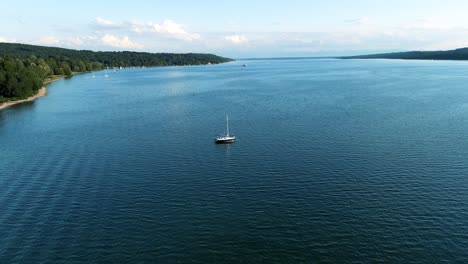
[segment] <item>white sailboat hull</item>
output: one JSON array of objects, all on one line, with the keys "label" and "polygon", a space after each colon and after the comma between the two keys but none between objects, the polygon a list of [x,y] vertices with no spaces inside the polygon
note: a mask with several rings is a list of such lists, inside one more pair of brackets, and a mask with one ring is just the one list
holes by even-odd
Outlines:
[{"label": "white sailboat hull", "polygon": [[216,137],[215,142],[219,144],[232,143],[236,142],[235,141],[235,136],[218,136],[220,137]]}]

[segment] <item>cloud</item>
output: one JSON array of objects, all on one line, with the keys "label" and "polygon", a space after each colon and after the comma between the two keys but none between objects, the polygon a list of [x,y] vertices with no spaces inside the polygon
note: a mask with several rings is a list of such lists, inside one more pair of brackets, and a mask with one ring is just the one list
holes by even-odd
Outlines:
[{"label": "cloud", "polygon": [[49,36],[43,37],[33,42],[39,45],[53,46],[57,46],[75,48],[82,48],[89,49],[87,48],[100,49],[108,49],[109,47],[121,49],[141,49],[145,46],[138,42],[133,41],[127,36],[121,36],[110,34],[106,34],[98,32],[92,35],[82,36],[67,37],[61,38],[53,36]]},{"label": "cloud", "polygon": [[119,23],[109,20],[99,17],[98,16],[92,24],[91,22],[92,27],[93,27],[99,30],[117,30],[121,29],[123,30],[127,28],[128,27],[128,23]]},{"label": "cloud", "polygon": [[190,33],[185,30],[182,25],[176,23],[170,20],[166,20],[160,25],[156,24],[152,26],[156,32],[164,33],[172,36],[179,39],[191,41],[195,39],[199,39],[201,35],[193,33]]},{"label": "cloud", "polygon": [[423,45],[417,49],[424,50],[450,50],[459,48],[468,47],[468,38],[464,38],[462,34],[459,39],[445,40],[447,39],[440,39],[438,42],[437,40],[427,45]]},{"label": "cloud", "polygon": [[16,39],[12,38],[2,37],[0,37],[0,42],[3,42],[12,43],[16,42]]},{"label": "cloud", "polygon": [[[83,38],[77,37],[70,37],[72,38],[67,38],[66,40],[68,44],[68,45],[73,46],[83,46],[81,45],[85,44],[85,40]],[[85,39],[95,39],[92,37],[88,37]]]},{"label": "cloud", "polygon": [[357,18],[345,20],[346,23],[350,24],[359,25],[363,25],[368,24],[370,23],[370,19],[367,17],[359,17],[361,18]]},{"label": "cloud", "polygon": [[37,42],[38,44],[43,45],[60,46],[64,46],[77,47],[82,46],[90,42],[96,41],[96,37],[91,36],[81,37],[75,37],[59,38],[51,36],[45,36],[47,37],[40,38]]},{"label": "cloud", "polygon": [[131,21],[116,22],[102,18],[98,17],[91,25],[101,31],[111,30],[118,31],[124,34],[136,33],[141,35],[143,34],[152,35],[156,34],[164,38],[167,38],[181,40],[189,42],[200,39],[202,37],[198,34],[189,32],[184,26],[173,21],[169,19],[164,20],[162,23],[144,22],[129,22]]},{"label": "cloud", "polygon": [[186,30],[182,25],[174,22],[174,21],[166,19],[160,24],[150,22],[144,23],[130,23],[130,30],[137,33],[158,33],[165,37],[167,37],[187,41],[191,41],[195,40],[200,39],[200,35],[196,33],[191,33]]},{"label": "cloud", "polygon": [[75,37],[59,38],[51,36],[43,37],[36,42],[41,45],[60,46],[75,47],[73,48],[82,47],[95,47],[104,46],[117,48],[130,49],[140,49],[144,47],[144,45],[130,40],[128,36],[120,37],[110,34],[105,34],[101,35],[87,36],[79,37]]},{"label": "cloud", "polygon": [[104,36],[100,38],[100,40],[104,45],[118,48],[139,49],[143,48],[144,47],[142,44],[131,41],[128,37],[122,37],[120,38],[116,36],[108,34],[105,34]]},{"label": "cloud", "polygon": [[403,26],[403,29],[410,30],[445,30],[453,28],[449,24],[431,19],[419,19],[414,22],[414,23]]},{"label": "cloud", "polygon": [[115,23],[109,20],[108,20],[98,17],[95,22],[97,23],[95,24],[106,27],[112,26],[111,27],[116,25]]},{"label": "cloud", "polygon": [[38,40],[39,44],[48,45],[61,44],[61,40],[57,39],[59,38],[49,36],[48,37],[44,37]]},{"label": "cloud", "polygon": [[224,40],[228,41],[235,44],[240,44],[248,42],[248,39],[243,35],[227,35],[229,36],[224,36]]},{"label": "cloud", "polygon": [[[429,49],[444,49],[468,46],[468,31],[468,26],[449,21],[435,21],[431,19],[424,19],[410,18],[404,21],[391,21],[381,20],[377,17],[362,17],[342,19],[332,27],[309,28],[296,31],[275,29],[254,31],[251,29],[245,32],[236,28],[219,31],[205,31],[202,36],[195,32],[191,31],[190,27],[169,19],[159,21],[155,23],[150,21],[110,20],[102,17],[94,18],[85,30],[69,31],[58,32],[64,35],[45,36],[40,39],[41,44],[74,48],[100,50],[135,50],[144,49],[149,52],[208,52],[232,57],[255,56],[311,55],[332,54],[340,55],[361,53]],[[0,41],[10,40],[1,37]]]}]

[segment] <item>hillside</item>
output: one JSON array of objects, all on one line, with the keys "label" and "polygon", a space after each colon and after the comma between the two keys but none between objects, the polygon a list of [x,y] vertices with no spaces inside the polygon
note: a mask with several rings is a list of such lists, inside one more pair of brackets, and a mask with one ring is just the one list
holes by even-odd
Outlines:
[{"label": "hillside", "polygon": [[11,56],[24,59],[33,56],[44,59],[53,58],[65,58],[72,61],[77,60],[102,63],[105,66],[113,67],[150,66],[194,65],[211,63],[213,64],[231,61],[231,59],[225,58],[211,54],[189,53],[158,53],[136,52],[124,51],[118,52],[114,51],[110,52],[96,52],[88,50],[76,50],[61,48],[11,43],[0,43],[0,57]]},{"label": "hillside", "polygon": [[67,76],[73,73],[85,72],[101,70],[107,67],[141,67],[191,65],[216,64],[231,61],[231,59],[225,58],[211,54],[187,53],[158,53],[136,52],[125,51],[119,52],[97,52],[86,50],[76,50],[60,48],[11,43],[0,43],[0,103],[5,101],[23,99],[37,93],[38,89],[43,86],[44,80],[57,76]]},{"label": "hillside", "polygon": [[388,53],[365,55],[351,56],[343,57],[339,58],[346,59],[395,59],[418,60],[468,60],[468,48],[461,48],[459,49],[443,51],[414,51],[404,52]]}]

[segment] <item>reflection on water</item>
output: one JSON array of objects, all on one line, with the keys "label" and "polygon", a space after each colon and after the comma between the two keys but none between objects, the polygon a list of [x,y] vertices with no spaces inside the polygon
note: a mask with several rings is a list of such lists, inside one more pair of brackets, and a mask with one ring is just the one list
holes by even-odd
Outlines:
[{"label": "reflection on water", "polygon": [[213,144],[217,150],[221,150],[224,151],[225,154],[228,154],[228,157],[231,153],[231,149],[235,146],[232,145],[236,143],[226,144],[216,144],[215,141],[215,137],[213,137]]},{"label": "reflection on water", "polygon": [[36,101],[29,101],[25,102],[13,105],[9,107],[11,109],[17,111],[25,111],[32,110],[35,106]]},{"label": "reflection on water", "polygon": [[[6,118],[8,116],[22,115],[24,114],[23,111],[32,111],[35,107],[36,101],[28,101],[13,105],[12,105],[6,108],[0,110],[0,116],[2,116]],[[35,99],[37,100],[41,99],[39,98],[40,99]]]},{"label": "reflection on water", "polygon": [[164,76],[167,78],[180,78],[186,76],[186,74],[185,73],[181,71],[169,70],[164,72]]},{"label": "reflection on water", "polygon": [[[172,82],[168,83],[166,87],[168,92],[168,95],[172,96],[176,96],[181,95],[187,92],[190,87],[188,87],[186,82],[180,81],[170,81]],[[192,89],[194,88],[192,87],[191,87]]]}]

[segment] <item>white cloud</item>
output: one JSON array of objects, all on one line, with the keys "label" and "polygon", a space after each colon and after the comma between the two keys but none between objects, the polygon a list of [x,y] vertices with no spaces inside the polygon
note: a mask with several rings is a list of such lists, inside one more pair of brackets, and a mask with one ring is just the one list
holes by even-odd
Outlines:
[{"label": "white cloud", "polygon": [[162,37],[176,39],[190,42],[201,38],[200,34],[189,32],[184,26],[173,21],[168,19],[164,20],[162,23],[144,22],[131,22],[127,21],[121,22],[117,22],[97,17],[92,25],[100,30],[117,30],[122,33],[127,34],[131,33],[146,34],[157,34]]},{"label": "white cloud", "polygon": [[60,44],[61,42],[58,38],[50,36],[46,37],[44,37],[38,40],[39,44],[47,45]]},{"label": "white cloud", "polygon": [[437,21],[433,19],[418,19],[413,23],[403,26],[403,29],[410,30],[443,30],[450,29],[453,27],[452,26],[448,24],[441,21]]},{"label": "white cloud", "polygon": [[88,43],[88,42],[95,41],[96,37],[89,36],[83,37],[77,37],[59,38],[51,36],[41,38],[36,42],[41,45],[63,46],[77,47],[82,46]]},{"label": "white cloud", "polygon": [[366,17],[361,17],[357,18],[345,20],[346,23],[358,25],[362,25],[369,24],[370,22],[370,18]]},{"label": "white cloud", "polygon": [[194,33],[190,33],[185,30],[182,25],[176,23],[170,20],[166,20],[160,25],[157,24],[153,25],[154,30],[157,32],[165,33],[180,39],[185,40],[191,41],[195,39],[199,39],[200,37],[199,35]]},{"label": "white cloud", "polygon": [[104,35],[104,36],[100,38],[100,41],[105,45],[118,48],[119,48],[140,49],[144,47],[142,44],[131,41],[127,36],[119,38],[119,37],[113,35],[107,34]]},{"label": "white cloud", "polygon": [[196,33],[191,33],[186,30],[182,25],[168,19],[163,21],[163,23],[159,24],[154,23],[150,22],[144,23],[130,23],[130,30],[137,33],[144,33],[148,32],[153,33],[159,33],[166,37],[187,41],[191,41],[195,40],[200,39],[200,35]]},{"label": "white cloud", "polygon": [[[343,18],[332,27],[316,28],[305,29],[301,31],[293,31],[274,29],[267,31],[240,30],[237,28],[220,31],[207,31],[203,33],[203,37],[196,33],[191,31],[189,27],[168,19],[154,23],[150,21],[109,20],[98,16],[88,26],[87,31],[67,31],[61,35],[57,35],[40,39],[40,43],[46,45],[98,50],[144,49],[150,52],[208,52],[231,57],[252,55],[253,56],[271,56],[321,54],[341,54],[412,50],[449,49],[468,46],[468,28],[466,24],[413,18],[403,21],[391,21],[381,20],[377,17],[351,17],[347,21]],[[0,37],[0,41],[8,41],[12,39]]]},{"label": "white cloud", "polygon": [[97,23],[95,24],[106,27],[111,26],[111,27],[117,25],[117,24],[109,20],[108,20],[98,17],[95,22]]},{"label": "white cloud", "polygon": [[125,49],[140,49],[144,47],[144,45],[134,41],[130,40],[128,36],[120,37],[115,35],[109,34],[97,34],[89,36],[59,38],[51,36],[41,38],[34,42],[40,45],[57,46],[63,46],[73,48],[88,48],[92,47],[97,48],[102,48],[109,47]]},{"label": "white cloud", "polygon": [[[67,38],[67,40],[66,40],[68,44],[68,45],[73,46],[81,46],[85,43],[83,39],[84,38],[76,37],[70,37],[72,38]],[[87,39],[93,38],[91,37],[87,37]]]},{"label": "white cloud", "polygon": [[12,38],[2,37],[0,37],[0,42],[3,42],[12,43],[16,42],[16,39]]},{"label": "white cloud", "polygon": [[248,39],[243,35],[229,35],[224,37],[224,40],[237,44],[240,44],[248,42]]},{"label": "white cloud", "polygon": [[99,30],[118,30],[120,29],[124,30],[128,27],[128,23],[119,23],[109,20],[99,17],[97,17],[93,23],[91,23],[92,26]]},{"label": "white cloud", "polygon": [[442,40],[438,42],[432,43],[428,45],[422,46],[417,49],[426,50],[450,50],[459,48],[468,47],[468,39],[462,39],[458,40]]}]

